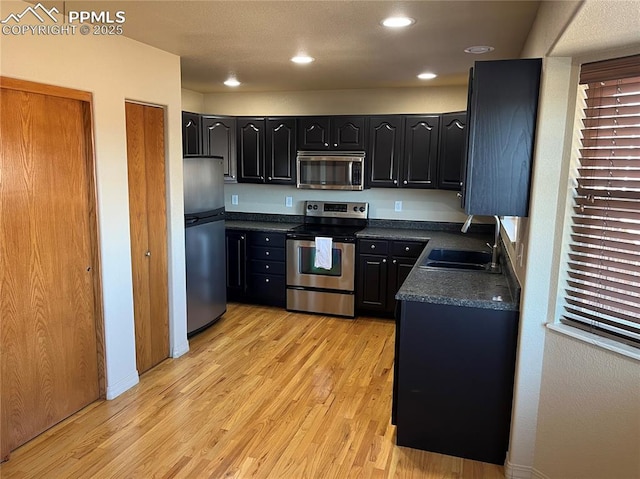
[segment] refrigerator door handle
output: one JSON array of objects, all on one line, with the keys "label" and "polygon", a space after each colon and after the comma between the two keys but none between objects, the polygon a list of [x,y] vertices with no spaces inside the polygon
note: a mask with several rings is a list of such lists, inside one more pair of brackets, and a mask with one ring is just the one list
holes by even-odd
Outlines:
[{"label": "refrigerator door handle", "polygon": [[188,224],[194,224],[198,222],[199,220],[198,216],[193,218],[189,218],[185,220],[185,223]]}]

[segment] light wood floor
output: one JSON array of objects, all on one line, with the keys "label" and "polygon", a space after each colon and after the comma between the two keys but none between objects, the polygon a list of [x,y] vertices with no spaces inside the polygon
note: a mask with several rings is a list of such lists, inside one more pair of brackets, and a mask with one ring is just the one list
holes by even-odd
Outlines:
[{"label": "light wood floor", "polygon": [[141,377],[141,383],[112,401],[98,401],[13,452],[10,461],[0,465],[0,477],[7,478],[287,478],[459,478],[504,479],[503,467],[395,446],[395,427],[390,424],[394,330],[393,321],[364,318],[353,320],[289,313],[280,309],[231,304],[222,320],[190,341],[190,353],[178,359],[168,359]]}]

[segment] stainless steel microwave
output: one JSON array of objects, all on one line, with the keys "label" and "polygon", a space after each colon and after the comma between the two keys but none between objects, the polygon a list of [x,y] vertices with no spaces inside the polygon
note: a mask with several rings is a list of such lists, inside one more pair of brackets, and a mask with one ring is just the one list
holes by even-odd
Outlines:
[{"label": "stainless steel microwave", "polygon": [[311,151],[299,151],[297,155],[297,188],[304,189],[362,190],[364,181],[365,152],[361,151],[346,152],[342,151],[325,152]]}]

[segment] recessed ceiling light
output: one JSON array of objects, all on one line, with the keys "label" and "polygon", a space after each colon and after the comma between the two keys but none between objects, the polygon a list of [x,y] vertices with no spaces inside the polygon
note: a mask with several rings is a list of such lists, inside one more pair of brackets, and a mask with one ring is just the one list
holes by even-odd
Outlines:
[{"label": "recessed ceiling light", "polygon": [[482,54],[490,52],[494,50],[494,47],[488,46],[470,46],[472,47],[465,48],[464,51],[465,53],[478,54]]},{"label": "recessed ceiling light", "polygon": [[383,20],[381,23],[383,26],[391,28],[400,28],[409,26],[415,23],[415,19],[407,17],[403,17],[397,16],[399,17],[389,17]]},{"label": "recessed ceiling light", "polygon": [[416,76],[420,79],[424,80],[428,80],[436,78],[437,76],[436,74],[428,72],[426,72],[418,75]]},{"label": "recessed ceiling light", "polygon": [[307,64],[312,62],[316,59],[307,55],[298,55],[291,58],[291,61],[295,63],[302,64]]},{"label": "recessed ceiling light", "polygon": [[224,81],[224,83],[226,86],[235,87],[239,86],[241,84],[235,77],[231,77]]}]

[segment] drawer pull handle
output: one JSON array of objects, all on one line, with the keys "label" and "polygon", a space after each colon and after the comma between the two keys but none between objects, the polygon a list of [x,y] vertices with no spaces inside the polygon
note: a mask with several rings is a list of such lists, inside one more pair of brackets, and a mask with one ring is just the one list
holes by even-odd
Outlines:
[{"label": "drawer pull handle", "polygon": [[375,249],[375,245],[373,243],[371,246],[371,249]]},{"label": "drawer pull handle", "polygon": [[267,236],[265,239],[266,242],[269,242],[270,240],[269,236],[268,238]]},{"label": "drawer pull handle", "polygon": [[269,265],[265,265],[265,269],[269,270],[268,269],[271,267]]},{"label": "drawer pull handle", "polygon": [[387,261],[388,260],[384,259],[383,258],[382,263],[386,263]]},{"label": "drawer pull handle", "polygon": [[268,252],[267,250],[265,253],[266,256],[269,256],[270,254],[269,250]]},{"label": "drawer pull handle", "polygon": [[267,277],[265,280],[266,283],[269,283],[270,281],[269,277],[268,279]]},{"label": "drawer pull handle", "polygon": [[408,247],[405,247],[405,251],[408,251],[406,252],[410,251],[410,247],[406,246]]}]

